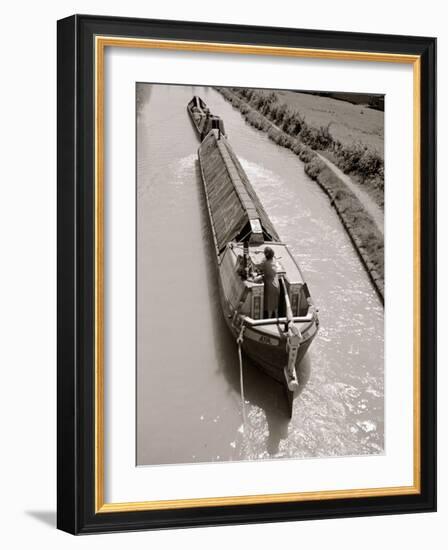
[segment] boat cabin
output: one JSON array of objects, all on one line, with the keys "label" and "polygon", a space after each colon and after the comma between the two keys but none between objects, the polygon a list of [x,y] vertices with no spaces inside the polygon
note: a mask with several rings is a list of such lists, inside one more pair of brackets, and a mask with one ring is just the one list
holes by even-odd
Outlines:
[{"label": "boat cabin", "polygon": [[219,136],[224,135],[225,133],[224,124],[221,118],[217,116],[207,113],[202,123],[201,132],[201,139],[204,139],[211,130],[217,130]]}]

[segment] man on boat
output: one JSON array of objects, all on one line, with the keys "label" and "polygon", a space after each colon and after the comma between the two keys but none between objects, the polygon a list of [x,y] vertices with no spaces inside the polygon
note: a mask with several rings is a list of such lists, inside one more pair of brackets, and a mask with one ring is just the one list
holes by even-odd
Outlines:
[{"label": "man on boat", "polygon": [[264,281],[264,317],[267,318],[278,317],[278,307],[280,292],[280,285],[277,272],[277,264],[274,258],[274,250],[268,246],[264,250],[264,260],[259,264],[255,265],[262,274],[255,278],[255,282],[259,282]]}]

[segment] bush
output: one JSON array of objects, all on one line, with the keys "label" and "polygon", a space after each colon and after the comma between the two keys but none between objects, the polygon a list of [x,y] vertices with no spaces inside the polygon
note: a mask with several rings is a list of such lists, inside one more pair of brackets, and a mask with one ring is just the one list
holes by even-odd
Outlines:
[{"label": "bush", "polygon": [[374,175],[379,173],[383,168],[383,162],[376,152],[371,151],[366,149],[361,157],[359,161],[359,170],[366,175]]},{"label": "bush", "polygon": [[278,97],[276,93],[274,92],[270,92],[267,98],[268,100],[269,105],[271,105],[276,102],[278,101]]},{"label": "bush", "polygon": [[333,144],[333,140],[330,134],[328,126],[326,127],[321,127],[318,129],[305,124],[302,129],[299,135],[302,140],[308,145],[314,149],[327,149]]},{"label": "bush", "polygon": [[308,147],[304,147],[302,146],[298,153],[299,157],[302,162],[307,163],[311,162],[312,159],[318,159],[317,155],[310,149]]},{"label": "bush", "polygon": [[375,180],[375,187],[384,189],[384,162],[377,152],[371,150],[367,147],[360,144],[355,144],[351,146],[344,146],[337,142],[333,148],[333,151],[340,167],[344,172],[348,173],[352,172],[359,175],[363,178],[371,178]]},{"label": "bush", "polygon": [[287,106],[283,103],[278,107],[276,115],[276,119],[275,119],[278,125],[281,126],[287,112]]},{"label": "bush", "polygon": [[268,115],[268,117],[271,121],[275,122],[276,118],[277,118],[278,106],[279,105],[272,105],[270,108]]},{"label": "bush", "polygon": [[326,168],[326,166],[322,160],[317,157],[317,155],[314,155],[314,159],[313,157],[309,162],[305,163],[305,168],[304,166],[305,172],[306,174],[313,179],[316,179],[319,174]]},{"label": "bush", "polygon": [[293,116],[291,122],[290,129],[290,133],[293,135],[299,135],[306,123],[305,122],[305,118],[303,117],[296,111]]}]

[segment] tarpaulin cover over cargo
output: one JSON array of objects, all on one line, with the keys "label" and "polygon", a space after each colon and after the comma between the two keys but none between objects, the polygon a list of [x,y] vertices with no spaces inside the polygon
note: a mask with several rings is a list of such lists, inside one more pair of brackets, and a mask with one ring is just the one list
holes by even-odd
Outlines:
[{"label": "tarpaulin cover over cargo", "polygon": [[241,165],[231,147],[226,139],[220,139],[216,132],[210,132],[199,147],[199,158],[204,182],[206,183],[209,208],[216,241],[219,253],[223,250],[228,242],[243,239],[246,233],[250,232],[250,220],[259,219],[261,224],[266,241],[280,241],[279,237],[268,216],[260,202]]}]

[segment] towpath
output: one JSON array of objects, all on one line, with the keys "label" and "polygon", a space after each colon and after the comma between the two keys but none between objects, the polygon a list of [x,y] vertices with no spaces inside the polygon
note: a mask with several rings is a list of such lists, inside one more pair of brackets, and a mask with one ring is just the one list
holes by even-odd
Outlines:
[{"label": "towpath", "polygon": [[355,195],[360,201],[371,216],[382,235],[384,235],[384,212],[368,194],[367,192],[362,189],[347,175],[328,159],[316,151],[315,151],[318,156],[345,184]]}]

